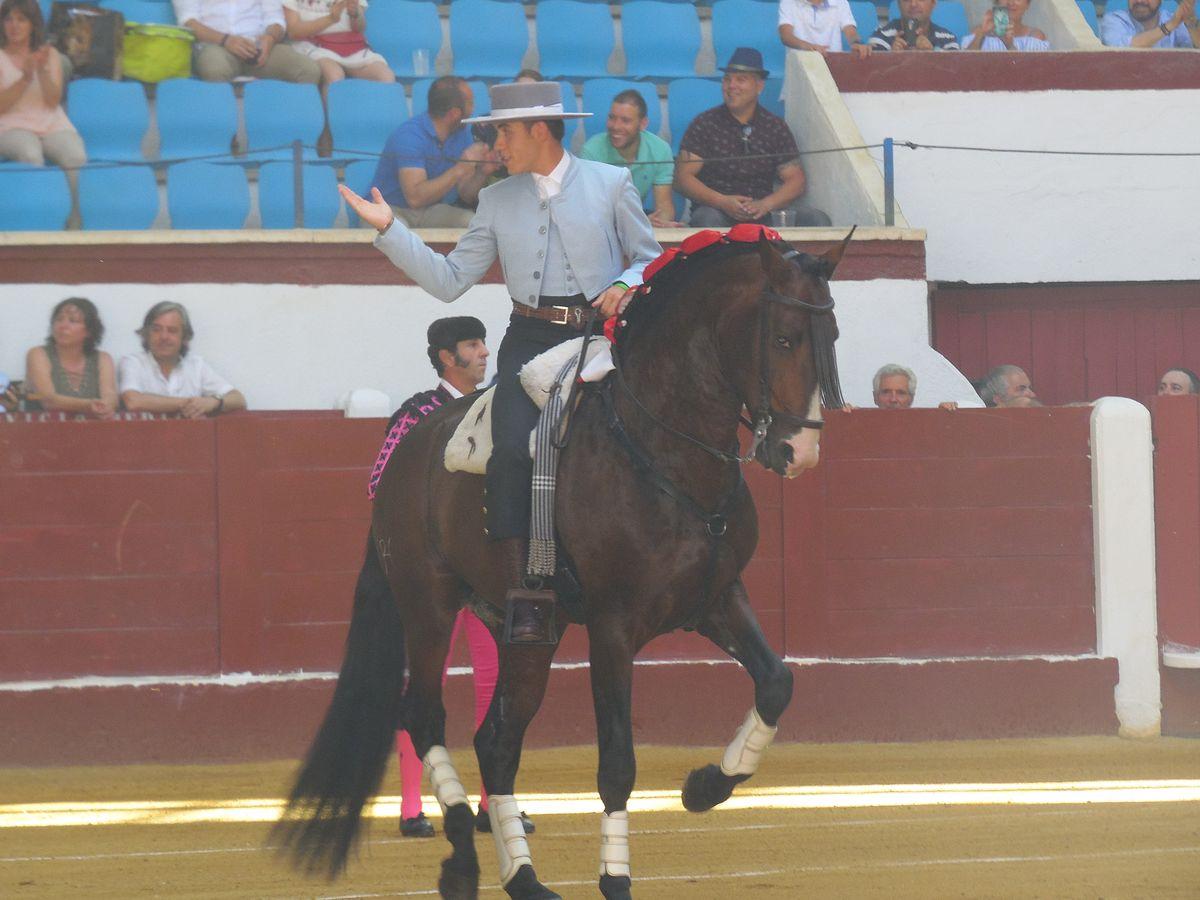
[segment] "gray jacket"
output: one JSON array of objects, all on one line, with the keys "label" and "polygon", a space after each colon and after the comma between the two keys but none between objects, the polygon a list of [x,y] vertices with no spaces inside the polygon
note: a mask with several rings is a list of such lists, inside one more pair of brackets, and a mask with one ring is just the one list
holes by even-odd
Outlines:
[{"label": "gray jacket", "polygon": [[627,169],[571,157],[560,194],[548,200],[540,199],[532,174],[514,175],[480,192],[478,209],[456,247],[446,257],[433,251],[398,219],[374,241],[377,248],[427,292],[447,303],[454,300],[482,278],[498,255],[510,296],[526,306],[537,306],[552,209],[567,258],[585,297],[592,300],[618,280],[632,287],[641,283],[643,268],[661,253]]}]

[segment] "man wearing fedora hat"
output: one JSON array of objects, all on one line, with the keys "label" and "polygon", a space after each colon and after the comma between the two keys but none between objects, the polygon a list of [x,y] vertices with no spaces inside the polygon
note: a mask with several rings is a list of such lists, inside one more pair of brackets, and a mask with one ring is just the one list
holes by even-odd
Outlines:
[{"label": "man wearing fedora hat", "polygon": [[[493,450],[486,476],[486,520],[489,537],[501,543],[506,569],[514,589],[520,589],[527,567],[532,467],[528,438],[539,412],[519,383],[520,368],[538,354],[581,333],[590,303],[599,309],[599,319],[616,314],[640,280],[643,268],[661,253],[628,170],[576,158],[563,149],[564,120],[589,115],[564,111],[560,85],[554,82],[496,84],[489,89],[492,114],[463,121],[494,124],[498,129],[494,148],[510,177],[480,191],[478,209],[454,249],[444,256],[435,252],[399,220],[375,188],[370,202],[343,186],[338,189],[357,214],[380,232],[374,243],[393,263],[433,296],[450,303],[479,281],[498,257],[512,303],[511,321],[498,351],[497,391],[493,406]],[[528,591],[513,590],[508,595],[511,641],[546,642],[552,633],[553,593],[546,591],[541,600],[527,599]]]},{"label": "man wearing fedora hat", "polygon": [[798,226],[830,226],[829,215],[800,201],[807,185],[796,142],[786,123],[757,103],[769,72],[763,68],[762,54],[754,48],[738,47],[723,70],[722,105],[702,112],[690,123],[681,142],[675,170],[675,188],[692,202],[690,225],[701,227],[727,227],[740,222],[767,222],[772,210],[792,210]]}]

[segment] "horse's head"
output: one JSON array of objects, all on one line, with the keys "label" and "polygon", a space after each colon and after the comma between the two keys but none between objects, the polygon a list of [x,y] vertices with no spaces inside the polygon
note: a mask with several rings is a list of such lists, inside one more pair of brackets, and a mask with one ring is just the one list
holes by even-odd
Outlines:
[{"label": "horse's head", "polygon": [[734,381],[754,421],[755,459],[780,475],[795,477],[818,463],[822,405],[839,409],[842,403],[834,346],[838,333],[828,281],[851,240],[849,234],[843,243],[820,256],[800,253],[779,242],[760,240],[758,247],[762,278],[744,294],[730,317],[742,339],[734,342],[742,359],[725,371],[738,374]]}]

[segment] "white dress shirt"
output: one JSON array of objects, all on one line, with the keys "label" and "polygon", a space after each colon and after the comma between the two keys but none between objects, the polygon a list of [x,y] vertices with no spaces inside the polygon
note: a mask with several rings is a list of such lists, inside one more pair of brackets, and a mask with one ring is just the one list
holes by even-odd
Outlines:
[{"label": "white dress shirt", "polygon": [[449,393],[452,398],[456,399],[464,396],[462,392],[458,390],[455,386],[442,377],[439,382],[439,386],[448,393]]},{"label": "white dress shirt", "polygon": [[[837,52],[842,52],[842,28],[856,24],[847,0],[823,0],[817,4],[806,0],[780,0],[778,25],[791,25],[795,38]],[[859,40],[865,42],[870,35],[859,35]]]},{"label": "white dress shirt", "polygon": [[538,191],[539,196],[543,199],[549,199],[555,197],[561,192],[562,186],[570,161],[569,154],[564,152],[559,162],[547,176],[535,172],[531,173]]},{"label": "white dress shirt", "polygon": [[201,397],[222,397],[234,389],[233,385],[220,376],[198,355],[191,353],[183,358],[171,371],[169,376],[165,376],[157,362],[148,350],[121,358],[118,369],[119,392],[130,391],[179,398]]},{"label": "white dress shirt", "polygon": [[255,39],[264,34],[269,26],[277,25],[286,30],[281,0],[172,0],[177,21],[181,26],[192,19],[219,32]]}]

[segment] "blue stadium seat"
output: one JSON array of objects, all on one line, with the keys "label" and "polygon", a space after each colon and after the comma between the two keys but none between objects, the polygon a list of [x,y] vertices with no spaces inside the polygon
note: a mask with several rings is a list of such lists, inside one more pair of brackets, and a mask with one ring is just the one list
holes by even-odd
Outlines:
[{"label": "blue stadium seat", "polygon": [[149,114],[144,90],[140,82],[121,82],[92,78],[74,81],[69,85],[68,100],[68,115],[84,140],[89,160],[94,161],[104,160],[139,161],[143,159],[141,143],[149,124]]},{"label": "blue stadium seat", "polygon": [[0,166],[0,231],[57,231],[63,229],[72,206],[71,196],[65,175],[61,169],[54,167],[36,169],[22,165]]},{"label": "blue stadium seat", "polygon": [[607,116],[614,97],[623,90],[632,89],[639,91],[647,103],[649,123],[647,130],[655,134],[659,133],[662,125],[660,104],[655,87],[646,83],[613,78],[601,78],[585,81],[583,85],[582,111],[593,113],[592,117],[582,119],[586,137],[590,137],[605,130]]},{"label": "blue stadium seat", "polygon": [[396,127],[408,118],[407,103],[403,86],[357,79],[346,79],[329,85],[328,94],[328,117],[336,155],[351,153],[379,154],[388,136]]},{"label": "blue stadium seat", "polygon": [[409,2],[385,1],[370,4],[366,12],[367,20],[366,38],[370,46],[384,57],[394,72],[402,78],[416,77],[413,66],[413,51],[419,49],[425,50],[430,75],[442,43],[442,32],[436,5],[432,0],[413,0]]},{"label": "blue stadium seat", "polygon": [[211,156],[230,153],[232,140],[237,130],[237,110],[236,99],[230,85],[190,79],[171,79],[158,83],[156,90],[156,114],[160,140],[160,157],[167,160],[201,156]]},{"label": "blue stadium seat", "polygon": [[79,203],[82,225],[85,230],[142,230],[150,228],[159,212],[158,190],[153,168],[148,164],[106,168],[86,168],[80,171],[79,186]]},{"label": "blue stadium seat", "polygon": [[[1099,36],[1099,24],[1095,4],[1090,0],[1076,0],[1079,9],[1085,20],[1095,35]],[[1108,8],[1113,8],[1110,3]]]},{"label": "blue stadium seat", "polygon": [[751,47],[759,50],[763,56],[765,68],[773,75],[782,76],[784,69],[785,49],[778,36],[778,8],[755,0],[719,0],[712,8],[712,39],[718,69],[726,64],[737,47]]},{"label": "blue stadium seat", "polygon": [[696,75],[695,62],[701,44],[700,22],[694,6],[687,3],[674,3],[661,0],[631,0],[621,7],[622,38],[627,64],[627,77],[663,80]]},{"label": "blue stadium seat", "polygon": [[[259,204],[263,228],[274,229],[295,227],[295,197],[293,165],[285,162],[271,162],[263,165],[259,170],[258,188]],[[331,228],[340,208],[336,173],[332,167],[324,165],[307,165],[301,167],[304,228]]]},{"label": "blue stadium seat", "polygon": [[172,4],[168,2],[151,2],[151,0],[101,0],[100,5],[105,8],[121,12],[127,23],[176,25],[176,20]]},{"label": "blue stadium seat", "polygon": [[[433,78],[415,80],[412,84],[412,93],[411,104],[413,118],[427,111],[428,91],[434,80]],[[486,83],[479,80],[473,80],[468,82],[472,88],[474,100],[474,115],[484,115],[490,111],[490,98]]]},{"label": "blue stadium seat", "polygon": [[[866,42],[873,33],[879,28],[878,9],[873,0],[850,0],[849,5],[854,17],[860,41]],[[843,37],[843,50],[849,50],[847,43]]]},{"label": "blue stadium seat", "polygon": [[292,149],[275,149],[299,139],[306,148],[304,154],[306,159],[316,159],[314,147],[324,127],[326,117],[316,85],[293,83],[264,79],[246,83],[243,99],[246,132],[250,162],[259,163],[274,159],[292,159]]},{"label": "blue stadium seat", "polygon": [[529,42],[529,35],[523,6],[519,3],[501,2],[497,0],[456,0],[451,4],[449,19],[454,72],[464,77],[511,80],[519,69]]},{"label": "blue stadium seat", "polygon": [[782,119],[785,115],[784,106],[782,96],[784,81],[782,77],[777,78],[773,77],[767,79],[759,99],[759,104]]},{"label": "blue stadium seat", "polygon": [[[940,0],[933,11],[932,20],[942,27],[947,29],[957,35],[960,39],[971,31],[964,5],[960,0]],[[888,15],[890,20],[900,18],[898,0],[891,0]]]},{"label": "blue stadium seat", "polygon": [[668,94],[668,117],[673,153],[678,154],[680,143],[688,125],[698,114],[723,102],[720,82],[714,79],[686,78],[670,82]]},{"label": "blue stadium seat", "polygon": [[250,208],[250,196],[245,172],[241,167],[203,162],[189,162],[169,166],[167,178],[168,206],[172,227],[176,229],[239,229],[243,227]]},{"label": "blue stadium seat", "polygon": [[608,60],[616,44],[611,13],[606,5],[578,0],[543,0],[537,5],[536,16],[539,69],[544,77],[552,79],[605,77],[608,73]]},{"label": "blue stadium seat", "polygon": [[[377,160],[359,160],[346,165],[342,181],[345,185],[358,194],[369,199],[374,174],[377,167]],[[348,205],[346,208],[350,227],[358,227],[359,219],[357,215]]]}]

